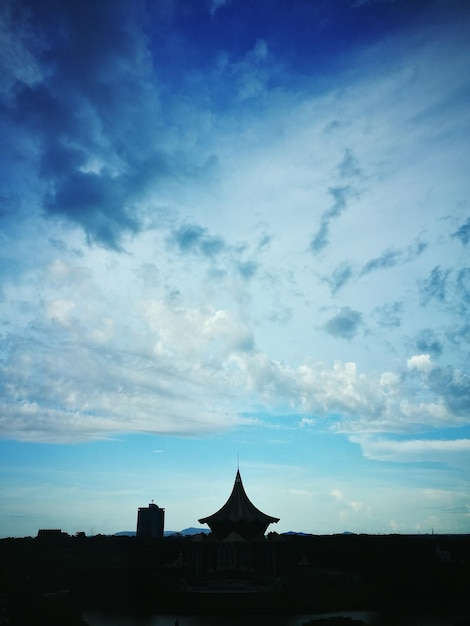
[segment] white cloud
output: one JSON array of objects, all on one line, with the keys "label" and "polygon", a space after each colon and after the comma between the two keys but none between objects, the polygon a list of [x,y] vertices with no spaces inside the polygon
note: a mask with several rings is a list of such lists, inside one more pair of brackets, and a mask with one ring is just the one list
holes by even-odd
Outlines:
[{"label": "white cloud", "polygon": [[[208,305],[187,307],[179,297],[174,299],[159,287],[160,299],[133,299],[137,292],[133,267],[125,267],[116,289],[110,287],[116,269],[112,263],[106,270],[100,263],[93,267],[54,260],[43,273],[39,267],[44,296],[43,317],[36,316],[28,337],[10,345],[8,367],[4,370],[3,431],[6,436],[42,440],[69,440],[102,437],[118,432],[205,433],[249,422],[240,416],[262,403],[269,410],[289,409],[301,414],[299,425],[313,427],[335,414],[335,431],[349,432],[374,431],[407,432],[419,425],[440,425],[464,423],[465,417],[455,416],[442,399],[423,401],[408,384],[405,372],[360,372],[356,363],[336,361],[333,365],[309,361],[297,366],[274,360],[256,346],[252,324],[232,309]],[[426,368],[429,362],[426,354],[408,360],[408,366]]]},{"label": "white cloud", "polygon": [[66,325],[70,323],[70,315],[76,307],[75,303],[71,300],[67,299],[58,299],[51,301],[44,303],[45,316],[50,319],[56,320],[63,325]]},{"label": "white cloud", "polygon": [[470,439],[441,440],[431,439],[422,439],[400,440],[362,434],[348,436],[351,441],[360,445],[365,457],[373,460],[399,462],[419,462],[444,463],[452,466],[467,467],[470,450]]},{"label": "white cloud", "polygon": [[415,355],[411,357],[407,360],[407,365],[409,369],[415,369],[419,371],[427,374],[433,369],[434,365],[431,360],[430,354],[418,354],[420,355]]},{"label": "white cloud", "polygon": [[341,490],[337,489],[335,489],[331,491],[331,495],[337,500],[342,501],[344,498],[344,496]]},{"label": "white cloud", "polygon": [[217,11],[223,7],[230,4],[233,0],[211,0],[210,7],[210,12],[211,16],[214,16]]}]

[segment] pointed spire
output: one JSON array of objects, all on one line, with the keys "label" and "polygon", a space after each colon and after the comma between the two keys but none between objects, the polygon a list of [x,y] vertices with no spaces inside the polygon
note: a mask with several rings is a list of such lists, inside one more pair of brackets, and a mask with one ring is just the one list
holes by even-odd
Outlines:
[{"label": "pointed spire", "polygon": [[246,540],[263,537],[270,523],[277,523],[280,519],[268,515],[259,510],[249,499],[245,491],[241,477],[240,472],[238,467],[233,488],[231,493],[227,501],[222,508],[212,515],[199,519],[199,523],[207,523],[215,536],[219,539],[225,539],[233,533],[236,533]]}]

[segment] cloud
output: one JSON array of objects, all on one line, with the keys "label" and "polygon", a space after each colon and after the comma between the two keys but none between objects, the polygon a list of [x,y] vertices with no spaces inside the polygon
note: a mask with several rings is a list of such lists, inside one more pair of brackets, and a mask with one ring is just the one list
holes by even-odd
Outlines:
[{"label": "cloud", "polygon": [[390,249],[383,252],[380,257],[374,258],[367,262],[361,271],[359,275],[363,276],[375,270],[387,268],[392,267],[398,263],[401,257],[401,252],[398,250],[392,250]]},{"label": "cloud", "polygon": [[422,353],[427,353],[434,356],[440,356],[443,351],[443,345],[438,339],[435,333],[430,329],[424,329],[416,336],[416,348]]},{"label": "cloud", "polygon": [[[148,432],[164,434],[203,434],[249,423],[243,416],[248,408],[263,406],[278,411],[284,406],[300,415],[301,425],[317,426],[323,420],[337,432],[411,432],[418,427],[457,425],[467,422],[470,399],[469,377],[455,370],[433,367],[429,355],[415,355],[408,360],[409,372],[361,373],[354,362],[336,362],[331,368],[324,364],[307,362],[296,367],[272,359],[257,348],[251,329],[231,311],[209,307],[184,307],[179,300],[139,300],[131,310],[120,311],[118,301],[112,306],[92,284],[92,275],[60,262],[52,263],[42,283],[50,286],[49,297],[44,300],[43,319],[36,317],[28,336],[1,339],[2,354],[7,355],[1,381],[2,436],[34,441],[78,441],[108,437],[120,432]],[[427,387],[424,394],[417,377],[424,376]],[[238,412],[233,411],[233,402],[237,399]],[[128,290],[123,279],[121,290]]]},{"label": "cloud", "polygon": [[470,324],[465,324],[460,327],[454,327],[448,330],[446,334],[451,343],[455,345],[460,347],[465,346],[470,344]]},{"label": "cloud", "polygon": [[121,250],[120,241],[124,233],[135,235],[142,229],[137,216],[125,205],[126,191],[126,186],[120,178],[115,179],[107,173],[98,174],[75,171],[68,176],[56,191],[47,198],[44,207],[51,215],[60,215],[80,225],[86,233],[89,244],[97,243],[116,250]]},{"label": "cloud", "polygon": [[232,0],[210,0],[210,13],[213,18],[216,13],[218,11],[225,6],[231,4]]},{"label": "cloud", "polygon": [[403,250],[401,249],[386,249],[380,256],[370,260],[365,264],[360,273],[361,277],[373,271],[390,268],[398,264],[407,263],[419,256],[426,250],[428,244],[418,241]]},{"label": "cloud", "polygon": [[374,309],[373,313],[377,319],[377,322],[380,327],[387,328],[396,328],[400,326],[403,309],[403,302],[394,302],[392,303],[383,305]]},{"label": "cloud", "polygon": [[[37,65],[33,78],[21,74],[11,93],[3,91],[5,118],[14,130],[8,137],[16,169],[21,168],[26,187],[35,185],[41,198],[40,209],[49,217],[66,220],[84,230],[88,242],[121,251],[123,237],[134,236],[145,226],[142,204],[157,186],[181,176],[205,175],[204,167],[187,161],[187,152],[175,159],[165,139],[168,133],[161,121],[162,110],[159,94],[151,76],[151,66],[147,41],[142,29],[140,4],[123,1],[117,9],[109,2],[90,5],[48,2],[30,6],[29,14],[30,29],[34,23],[33,50],[41,40],[44,53],[35,55]],[[25,26],[14,24],[16,31],[25,32]],[[61,33],[56,37],[46,37],[49,32]]]},{"label": "cloud", "polygon": [[452,234],[452,237],[459,239],[464,246],[467,246],[470,241],[470,218],[468,218],[465,223],[460,226],[457,231]]},{"label": "cloud", "polygon": [[346,306],[347,307],[342,307],[339,313],[328,321],[323,327],[327,333],[336,337],[351,340],[357,333],[359,328],[362,323],[362,314]]},{"label": "cloud", "polygon": [[337,489],[335,489],[331,491],[331,494],[335,499],[340,501],[344,499],[344,496],[341,490]]},{"label": "cloud", "polygon": [[244,279],[248,280],[252,278],[256,273],[260,265],[256,262],[251,260],[252,261],[242,261],[238,263],[238,272]]},{"label": "cloud", "polygon": [[[2,351],[8,350],[8,364],[3,370],[0,407],[2,436],[31,441],[80,441],[108,437],[121,432],[150,432],[164,434],[200,434],[222,430],[248,421],[230,411],[227,401],[231,393],[227,384],[231,356],[238,351],[253,350],[253,339],[249,331],[227,312],[180,309],[174,310],[162,302],[146,301],[134,313],[140,320],[140,332],[131,331],[110,311],[105,319],[96,311],[87,311],[87,303],[76,301],[47,303],[42,329],[37,324],[35,335],[13,343],[2,341]],[[45,346],[42,339],[46,330],[50,340]]]},{"label": "cloud", "polygon": [[329,232],[331,222],[336,219],[346,210],[347,204],[347,200],[351,197],[357,196],[357,192],[349,185],[341,187],[332,187],[328,190],[334,201],[331,207],[323,213],[320,225],[310,244],[310,248],[314,253],[318,253],[328,245],[329,241]]},{"label": "cloud", "polygon": [[[302,423],[326,424],[338,431],[409,432],[419,428],[450,426],[468,421],[468,381],[464,374],[468,331],[469,269],[459,266],[454,250],[468,245],[466,221],[451,236],[441,233],[444,198],[465,196],[468,183],[458,152],[468,110],[461,98],[466,83],[463,26],[401,34],[349,56],[344,73],[328,81],[320,57],[306,53],[298,38],[289,51],[267,31],[244,29],[241,44],[232,21],[241,3],[205,3],[216,14],[199,16],[191,4],[123,2],[94,4],[45,2],[8,14],[8,73],[1,76],[6,152],[3,161],[6,236],[2,239],[3,305],[7,311],[2,340],[2,429],[21,438],[90,438],[120,431],[202,433],[243,423],[244,411],[260,406],[300,413]],[[362,347],[330,338],[354,339],[372,312],[379,326],[373,341]],[[408,284],[417,284],[422,303],[448,301],[424,321]],[[332,310],[331,298],[347,285],[349,306]],[[396,273],[384,282],[378,272],[409,262],[405,279]],[[312,204],[321,189],[326,196],[312,229]],[[323,328],[311,323],[322,309],[333,311]],[[439,193],[431,186],[446,166],[454,178],[443,177]],[[311,32],[312,19],[298,37],[317,46]],[[354,180],[368,180],[367,194],[360,195]],[[407,241],[425,231],[429,246],[421,240]],[[273,334],[268,319],[281,321]],[[375,272],[366,282],[353,279]],[[264,239],[252,234],[261,227]]]},{"label": "cloud", "polygon": [[461,269],[458,273],[456,284],[459,298],[464,301],[466,305],[470,304],[470,267]]},{"label": "cloud", "polygon": [[353,270],[351,264],[347,262],[343,262],[335,268],[329,276],[325,276],[323,279],[330,287],[332,295],[336,294],[338,290],[344,286],[351,278],[353,274]]},{"label": "cloud", "polygon": [[352,442],[360,445],[365,457],[372,460],[398,462],[404,463],[433,462],[444,463],[455,466],[466,466],[465,460],[470,452],[470,439],[451,439],[447,440],[431,439],[420,439],[400,440],[368,435],[355,435],[348,437]]},{"label": "cloud", "polygon": [[279,67],[269,49],[267,41],[262,38],[258,38],[251,49],[249,49],[243,57],[229,63],[227,59],[223,65],[225,65],[225,71],[231,83],[230,89],[235,91],[236,97],[235,101],[245,105],[255,101],[262,102],[269,92],[269,86],[271,82],[276,81],[279,74],[282,73],[282,68]]},{"label": "cloud", "polygon": [[[347,506],[351,511],[355,512],[363,510],[367,507],[361,502],[347,499],[342,490],[335,488],[329,493],[336,501],[340,502],[343,506]],[[344,511],[340,512],[340,517],[344,517],[346,512]]]},{"label": "cloud", "polygon": [[35,33],[30,13],[25,7],[15,6],[13,2],[7,0],[0,5],[0,65],[2,77],[2,86],[9,91],[17,81],[22,83],[31,85],[41,79],[41,69],[36,57],[44,50],[45,45],[43,40]]},{"label": "cloud", "polygon": [[350,149],[346,149],[344,153],[344,157],[338,167],[338,170],[341,177],[351,178],[358,177],[362,177],[362,171],[359,165],[358,159],[354,155]]},{"label": "cloud", "polygon": [[188,253],[188,252],[200,254],[206,257],[213,257],[224,251],[226,247],[224,240],[220,237],[212,236],[207,233],[207,229],[194,224],[188,224],[180,227],[170,235],[170,239],[177,245],[181,252]]},{"label": "cloud", "polygon": [[453,415],[457,416],[468,417],[470,409],[470,376],[467,374],[449,366],[445,367],[434,368],[429,374],[428,381],[430,387],[434,393],[441,397],[447,408]]},{"label": "cloud", "polygon": [[407,365],[410,370],[414,369],[425,373],[429,373],[434,367],[429,354],[418,354],[420,355],[415,355],[411,357],[407,360]]},{"label": "cloud", "polygon": [[451,270],[444,270],[439,266],[434,267],[429,276],[426,280],[421,281],[420,286],[421,301],[423,305],[428,304],[431,300],[435,299],[439,301],[444,301],[446,297],[447,280]]}]

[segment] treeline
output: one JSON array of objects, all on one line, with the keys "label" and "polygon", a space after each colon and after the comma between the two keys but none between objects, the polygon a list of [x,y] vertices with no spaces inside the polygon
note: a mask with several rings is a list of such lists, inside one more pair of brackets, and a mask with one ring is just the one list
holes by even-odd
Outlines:
[{"label": "treeline", "polygon": [[[239,595],[236,601],[240,607],[245,601],[247,609],[325,610],[367,609],[410,610],[414,607],[444,609],[457,606],[470,611],[468,592],[470,588],[470,535],[359,535],[281,536],[271,532],[264,542],[252,548],[266,550],[270,558],[268,568],[218,571],[214,568],[198,569],[195,562],[208,550],[214,550],[214,544],[209,536],[189,537],[179,536],[149,540],[132,537],[84,536],[69,537],[63,534],[51,538],[0,539],[0,599],[10,612],[16,607],[36,602],[37,606],[54,604],[54,600],[80,608],[113,608],[119,610],[141,609],[171,611],[172,603],[177,603],[180,609],[204,611],[208,595],[187,593],[209,580],[238,577],[266,589],[265,594],[252,594],[244,599]],[[218,600],[221,608],[229,606],[230,596],[217,595],[210,607]]]}]

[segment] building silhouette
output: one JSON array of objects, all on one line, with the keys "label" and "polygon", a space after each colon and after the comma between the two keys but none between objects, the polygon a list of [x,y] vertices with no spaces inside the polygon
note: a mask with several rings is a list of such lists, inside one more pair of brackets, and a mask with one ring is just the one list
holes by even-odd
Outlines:
[{"label": "building silhouette", "polygon": [[276,571],[276,551],[274,542],[266,540],[265,534],[268,527],[271,523],[277,523],[279,518],[268,515],[259,510],[249,499],[245,491],[239,470],[238,469],[231,494],[225,504],[214,514],[198,519],[199,523],[208,524],[212,532],[203,541],[199,541],[192,544],[192,554],[189,560],[196,575],[207,573],[227,573],[256,572],[260,574],[274,575]]},{"label": "building silhouette", "polygon": [[137,537],[159,538],[163,537],[164,531],[164,523],[165,509],[159,507],[152,502],[148,507],[141,507],[138,509],[137,526]]},{"label": "building silhouette", "polygon": [[259,510],[249,499],[245,491],[239,470],[237,470],[235,481],[231,494],[222,508],[212,515],[198,519],[199,523],[207,523],[216,539],[223,541],[230,541],[251,540],[263,538],[269,524],[278,522],[279,518],[267,515]]}]

